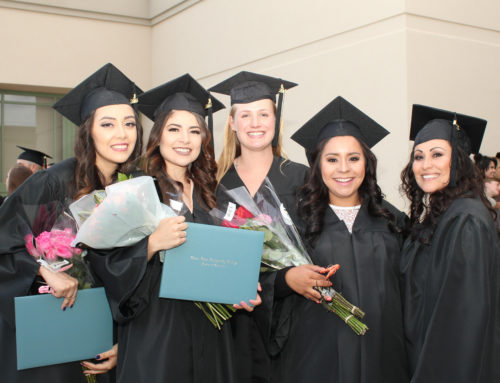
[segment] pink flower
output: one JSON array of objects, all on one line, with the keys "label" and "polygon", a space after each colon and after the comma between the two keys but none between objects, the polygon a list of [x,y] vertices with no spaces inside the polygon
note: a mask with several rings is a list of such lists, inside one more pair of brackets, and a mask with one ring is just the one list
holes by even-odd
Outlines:
[{"label": "pink flower", "polygon": [[36,242],[36,247],[38,251],[45,255],[45,257],[49,260],[55,260],[56,258],[51,250],[52,246],[51,242],[50,233],[45,231],[38,235],[35,240]]},{"label": "pink flower", "polygon": [[33,242],[33,235],[26,235],[25,240],[26,248],[31,255],[36,257],[43,256],[47,261],[57,260],[58,257],[66,258],[70,258],[74,255],[81,254],[81,249],[72,248],[71,244],[75,237],[71,229],[67,228],[63,230],[54,230],[50,232],[44,231],[35,238],[35,245]]},{"label": "pink flower", "polygon": [[51,241],[52,249],[55,255],[60,257],[67,258],[71,258],[74,253],[72,246],[71,248],[71,243],[75,237],[72,233],[71,229],[68,228],[63,230],[55,230],[51,232]]},{"label": "pink flower", "polygon": [[262,223],[265,224],[271,224],[273,222],[271,217],[269,215],[263,214],[261,214],[256,217],[257,221]]},{"label": "pink flower", "polygon": [[25,243],[27,250],[29,254],[35,257],[38,257],[42,255],[40,253],[35,246],[33,239],[33,235],[31,234],[29,234],[25,236]]}]

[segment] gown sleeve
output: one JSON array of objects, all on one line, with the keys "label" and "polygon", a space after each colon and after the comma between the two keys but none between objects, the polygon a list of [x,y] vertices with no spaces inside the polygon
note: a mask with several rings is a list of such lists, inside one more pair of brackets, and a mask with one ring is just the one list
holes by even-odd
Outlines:
[{"label": "gown sleeve", "polygon": [[28,234],[37,235],[43,231],[51,229],[57,217],[61,212],[62,203],[65,199],[64,194],[64,189],[47,171],[41,171],[34,174],[25,182],[9,197],[5,200],[0,209],[0,314],[10,325],[14,327],[14,297],[27,295],[35,279],[40,266],[26,250],[24,237]]},{"label": "gown sleeve", "polygon": [[445,229],[436,233],[432,240],[437,246],[432,268],[441,272],[434,273],[435,277],[428,280],[426,288],[432,295],[425,305],[429,318],[419,358],[415,367],[412,383],[452,382],[456,383],[477,382],[490,382],[494,357],[498,343],[498,314],[498,303],[499,253],[496,235],[484,222],[471,215],[461,214],[439,225]]},{"label": "gown sleeve", "polygon": [[147,257],[148,236],[133,246],[115,248],[108,250],[102,250],[90,249],[87,255],[92,271],[103,285],[105,288],[106,293],[114,319],[118,324],[124,324],[139,315],[149,304],[151,287],[150,283],[155,280],[150,274],[154,273],[156,269],[152,267],[152,261],[148,262]]}]

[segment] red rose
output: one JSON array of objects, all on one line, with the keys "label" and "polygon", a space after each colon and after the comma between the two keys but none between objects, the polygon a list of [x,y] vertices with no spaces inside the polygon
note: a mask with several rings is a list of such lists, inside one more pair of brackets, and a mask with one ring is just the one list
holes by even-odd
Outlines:
[{"label": "red rose", "polygon": [[239,228],[239,226],[235,224],[230,221],[226,220],[223,220],[222,222],[222,226],[230,228]]},{"label": "red rose", "polygon": [[253,218],[253,215],[247,209],[242,206],[239,206],[236,211],[235,214],[236,217],[247,219],[245,218]]}]

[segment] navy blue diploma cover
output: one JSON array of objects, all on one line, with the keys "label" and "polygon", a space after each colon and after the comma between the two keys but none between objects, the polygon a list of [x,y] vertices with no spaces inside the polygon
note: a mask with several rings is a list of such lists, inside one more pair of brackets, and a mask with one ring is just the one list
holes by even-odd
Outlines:
[{"label": "navy blue diploma cover", "polygon": [[263,232],[192,223],[188,223],[187,236],[186,242],[180,246],[166,251],[165,255],[159,296],[163,298],[170,298],[217,303],[238,304],[242,301],[247,302],[251,299],[255,299],[256,295],[264,237]]},{"label": "navy blue diploma cover", "polygon": [[62,298],[56,298],[50,294],[28,296],[15,298],[17,365],[18,370],[55,364],[92,359],[99,353],[109,350],[113,345],[113,322],[111,312],[103,287],[90,289],[79,290],[74,306],[63,311],[61,310]]}]

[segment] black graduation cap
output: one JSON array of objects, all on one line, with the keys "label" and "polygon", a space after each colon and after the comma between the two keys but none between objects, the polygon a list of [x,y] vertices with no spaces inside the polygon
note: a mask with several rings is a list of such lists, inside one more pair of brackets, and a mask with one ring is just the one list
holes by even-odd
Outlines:
[{"label": "black graduation cap", "polygon": [[[464,149],[470,154],[475,154],[479,152],[487,121],[483,119],[422,105],[414,104],[412,111],[412,116],[410,132],[410,140],[415,141],[415,145],[434,139],[444,139],[451,142],[453,129],[464,132],[470,143],[469,147],[467,140],[460,140],[456,142],[462,145]],[[458,139],[464,135],[459,134]]]},{"label": "black graduation cap", "polygon": [[16,146],[22,150],[23,150],[23,152],[19,154],[18,159],[20,159],[32,162],[37,164],[43,167],[44,168],[46,168],[46,159],[48,158],[52,158],[52,157],[40,151],[16,145]]},{"label": "black graduation cap", "polygon": [[487,122],[486,120],[466,115],[422,105],[414,104],[412,111],[412,116],[410,132],[410,140],[414,140],[414,146],[428,141],[434,139],[443,139],[449,141],[452,148],[452,161],[449,184],[454,187],[456,184],[456,149],[459,145],[467,154],[478,153],[480,148]]},{"label": "black graduation cap", "polygon": [[204,117],[208,115],[210,109],[215,112],[224,108],[224,105],[218,100],[210,95],[208,91],[203,87],[189,74],[185,74],[146,92],[139,96],[138,109],[149,118],[154,121],[161,112],[173,110],[185,110],[196,113]]},{"label": "black graduation cap", "polygon": [[298,130],[293,134],[291,138],[305,148],[307,153],[311,153],[316,147],[318,143],[324,139],[339,136],[352,136],[365,143],[368,147],[372,147],[385,137],[389,132],[374,120],[340,96],[338,96],[315,115]]},{"label": "black graduation cap", "polygon": [[99,107],[110,105],[125,104],[133,104],[137,102],[136,95],[143,92],[136,85],[111,63],[108,63],[78,85],[52,106],[52,107],[76,125],[81,125],[89,115]]},{"label": "black graduation cap", "polygon": [[231,99],[231,105],[236,104],[244,104],[263,99],[270,99],[276,103],[276,94],[279,94],[276,117],[275,134],[273,141],[273,146],[277,146],[280,127],[283,98],[285,91],[296,86],[298,84],[277,78],[250,72],[242,71],[214,86],[209,89],[209,91],[229,95]]},{"label": "black graduation cap", "polygon": [[158,115],[162,112],[173,110],[184,110],[196,113],[204,117],[208,115],[208,128],[212,134],[212,146],[213,144],[213,126],[212,113],[224,108],[224,105],[218,100],[210,95],[211,94],[189,74],[185,74],[146,92],[140,95],[137,106],[139,110],[149,118],[154,121]]}]

